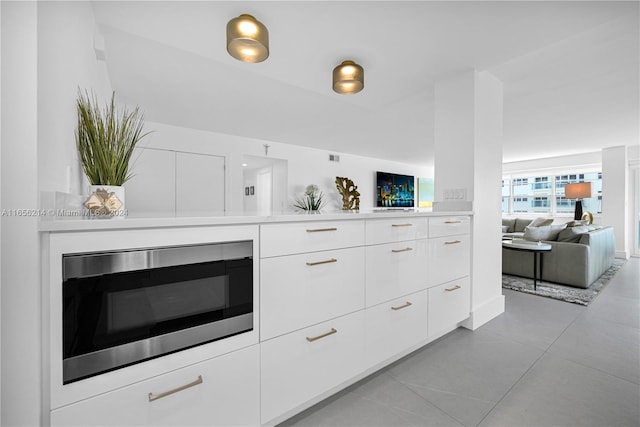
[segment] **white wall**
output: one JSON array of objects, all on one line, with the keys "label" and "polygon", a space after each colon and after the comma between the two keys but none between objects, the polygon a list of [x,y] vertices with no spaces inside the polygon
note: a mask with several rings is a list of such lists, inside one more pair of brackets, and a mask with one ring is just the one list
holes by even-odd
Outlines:
[{"label": "white wall", "polygon": [[[94,18],[90,4],[86,2],[1,2],[2,86],[1,204],[3,209],[37,209],[39,190],[50,190],[80,192],[81,174],[78,165],[74,136],[75,120],[75,102],[78,85],[94,89],[98,95],[111,96],[103,64],[97,63],[93,50]],[[2,217],[1,283],[2,291],[1,311],[2,343],[1,371],[2,425],[33,426],[47,422],[47,414],[41,410],[47,405],[42,382],[41,347],[41,322],[40,245],[36,216],[6,216]]]},{"label": "white wall", "polygon": [[42,136],[39,146],[39,186],[41,191],[58,191],[82,195],[82,189],[85,178],[78,157],[75,140],[76,116],[76,100],[79,89],[95,93],[100,101],[106,103],[111,97],[111,90],[104,61],[97,60],[94,49],[95,23],[92,7],[89,2],[68,2],[57,1],[39,3],[38,37],[38,120],[39,132]]},{"label": "white wall", "polygon": [[629,258],[629,233],[627,232],[629,211],[629,179],[627,154],[627,150],[625,146],[606,148],[602,152],[602,172],[603,176],[602,189],[602,220],[603,224],[609,225],[614,227],[614,233],[616,241],[616,257],[625,258]]},{"label": "white wall", "polygon": [[[228,213],[241,212],[243,208],[244,190],[242,164],[244,155],[264,156],[265,150],[264,145],[269,144],[268,157],[288,160],[288,184],[289,206],[293,201],[294,197],[302,194],[307,185],[316,183],[330,201],[327,210],[342,208],[341,198],[335,186],[335,176],[345,176],[353,180],[361,194],[360,206],[362,210],[373,208],[375,204],[375,170],[429,177],[433,176],[432,168],[406,164],[379,159],[340,153],[340,163],[329,162],[327,151],[262,140],[179,127],[147,121],[145,128],[154,132],[140,142],[143,147],[179,150],[183,151],[225,156],[227,160],[226,204]],[[135,164],[131,172],[135,173]]]},{"label": "white wall", "polygon": [[37,228],[37,216],[14,216],[14,210],[38,208],[37,137],[37,34],[38,6],[36,2],[1,2],[2,61],[1,84],[2,89],[1,170],[1,206],[5,213],[1,221],[2,234],[1,249],[2,260],[1,283],[2,290],[1,323],[2,348],[1,365],[2,378],[1,387],[2,426],[30,426],[39,425],[41,421],[40,359],[40,291],[39,238]]},{"label": "white wall", "polygon": [[435,199],[434,210],[468,209],[468,203],[454,203],[444,200],[444,190],[449,189],[466,189],[466,202],[472,202],[474,214],[472,236],[472,293],[471,304],[472,316],[464,325],[474,330],[505,310],[501,287],[500,205],[502,148],[502,102],[503,94],[502,83],[489,73],[470,70],[455,76],[451,76],[436,83],[434,108],[435,117]]},{"label": "white wall", "polygon": [[602,162],[602,154],[600,150],[599,152],[583,153],[566,156],[560,156],[556,157],[535,159],[515,162],[503,163],[502,167],[502,171],[504,175],[515,173],[521,173],[538,172],[546,170],[553,170],[562,169],[566,171],[570,169],[578,170],[586,168],[599,167]]}]

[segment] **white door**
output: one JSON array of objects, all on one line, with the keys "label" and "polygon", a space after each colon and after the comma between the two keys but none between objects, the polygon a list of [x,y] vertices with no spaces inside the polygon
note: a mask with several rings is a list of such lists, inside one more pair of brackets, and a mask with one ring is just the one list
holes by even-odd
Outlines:
[{"label": "white door", "polygon": [[257,215],[271,215],[272,209],[272,168],[265,168],[257,172],[257,177],[255,193],[257,198]]}]

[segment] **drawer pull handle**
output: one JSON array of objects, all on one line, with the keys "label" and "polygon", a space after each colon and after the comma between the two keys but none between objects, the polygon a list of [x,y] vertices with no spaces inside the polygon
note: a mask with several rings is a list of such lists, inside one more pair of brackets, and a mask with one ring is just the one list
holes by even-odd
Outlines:
[{"label": "drawer pull handle", "polygon": [[331,328],[331,330],[330,331],[320,335],[313,337],[306,337],[306,340],[309,342],[313,342],[322,338],[324,338],[333,334],[337,333],[337,331],[335,328]]},{"label": "drawer pull handle", "polygon": [[187,389],[203,383],[202,375],[199,375],[197,379],[190,383],[181,386],[174,389],[157,394],[152,393],[148,393],[148,397],[149,403],[159,399],[166,397],[170,395]]},{"label": "drawer pull handle", "polygon": [[443,243],[446,245],[458,244],[462,242],[458,240],[453,240],[455,241],[448,241]]},{"label": "drawer pull handle", "polygon": [[449,221],[445,221],[445,224],[458,224],[462,222],[463,221],[457,220],[451,220]]},{"label": "drawer pull handle", "polygon": [[400,249],[392,249],[392,252],[394,253],[398,253],[410,251],[414,250],[410,247],[406,247],[408,248]]},{"label": "drawer pull handle", "polygon": [[392,227],[409,227],[414,225],[410,223],[406,223],[404,224],[392,224]]},{"label": "drawer pull handle", "polygon": [[318,232],[337,231],[337,228],[335,227],[331,227],[333,228],[327,228],[311,229],[307,229],[306,232],[311,233]]},{"label": "drawer pull handle", "polygon": [[445,291],[449,292],[457,290],[461,288],[461,286],[459,285],[455,285],[454,287],[450,288],[445,288]]},{"label": "drawer pull handle", "polygon": [[306,262],[306,265],[309,266],[313,266],[330,263],[334,263],[337,262],[337,259],[333,258],[330,259],[321,261],[311,262]]},{"label": "drawer pull handle", "polygon": [[392,310],[400,310],[404,308],[406,308],[412,305],[412,303],[407,301],[406,303],[400,306],[395,307],[391,307]]}]

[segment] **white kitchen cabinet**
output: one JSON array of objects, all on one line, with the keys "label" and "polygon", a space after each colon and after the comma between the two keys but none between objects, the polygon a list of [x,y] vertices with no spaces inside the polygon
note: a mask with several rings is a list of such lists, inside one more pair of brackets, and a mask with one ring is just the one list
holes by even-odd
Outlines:
[{"label": "white kitchen cabinet", "polygon": [[337,386],[362,372],[364,359],[364,311],[354,313],[272,339],[261,342],[261,397],[262,401],[261,420],[266,423],[317,396]]},{"label": "white kitchen cabinet", "polygon": [[428,332],[429,336],[433,336],[445,330],[449,329],[454,325],[470,316],[470,281],[468,276],[460,279],[456,280],[433,287],[428,289]]},{"label": "white kitchen cabinet", "polygon": [[261,340],[266,340],[270,338],[364,308],[364,251],[359,247],[261,259]]},{"label": "white kitchen cabinet", "polygon": [[426,239],[420,239],[377,245],[366,246],[366,307],[426,288],[428,282],[427,277],[428,243]]},{"label": "white kitchen cabinet", "polygon": [[364,244],[364,221],[351,220],[353,221],[320,221],[261,225],[261,258],[276,256],[361,246]]},{"label": "white kitchen cabinet", "polygon": [[133,157],[135,161],[132,170],[133,176],[125,185],[126,208],[130,214],[138,217],[145,216],[151,217],[164,216],[202,216],[220,214],[225,211],[225,158],[219,156],[146,148],[136,148]]},{"label": "white kitchen cabinet", "polygon": [[366,367],[374,366],[426,340],[427,336],[427,291],[425,290],[367,308],[365,312],[366,338],[365,343]]},{"label": "white kitchen cabinet", "polygon": [[259,424],[260,401],[259,392],[259,346],[255,345],[177,370],[51,411],[51,426],[188,426],[192,425],[207,426],[246,426]]},{"label": "white kitchen cabinet", "polygon": [[445,217],[435,217],[429,218],[429,237],[431,238],[447,236],[470,234],[471,228],[471,221],[469,216],[447,216]]},{"label": "white kitchen cabinet", "polygon": [[470,235],[456,235],[429,239],[428,279],[430,285],[437,285],[455,279],[470,275]]},{"label": "white kitchen cabinet", "polygon": [[392,219],[366,220],[366,244],[369,245],[396,242],[424,238],[428,238],[428,219],[423,217],[401,217]]},{"label": "white kitchen cabinet", "polygon": [[225,212],[225,157],[200,154],[176,152],[176,178],[175,182],[176,194],[176,216],[194,216],[219,215]]},{"label": "white kitchen cabinet", "polygon": [[158,216],[173,216],[175,212],[175,201],[176,193],[175,178],[176,174],[175,153],[171,151],[141,148],[135,148],[133,155],[134,162],[131,171],[133,177],[124,184],[125,190],[125,207],[130,215],[151,217]]}]

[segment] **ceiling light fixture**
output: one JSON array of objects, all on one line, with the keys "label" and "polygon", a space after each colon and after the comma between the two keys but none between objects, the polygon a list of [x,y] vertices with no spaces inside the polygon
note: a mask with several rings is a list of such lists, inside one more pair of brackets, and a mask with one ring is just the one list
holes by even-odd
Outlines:
[{"label": "ceiling light fixture", "polygon": [[354,94],[360,92],[364,86],[364,71],[361,66],[350,60],[346,60],[333,69],[333,90],[340,94]]},{"label": "ceiling light fixture", "polygon": [[231,56],[243,62],[255,63],[265,61],[269,55],[269,36],[267,28],[259,21],[249,14],[243,14],[230,20],[227,25],[227,50]]}]

